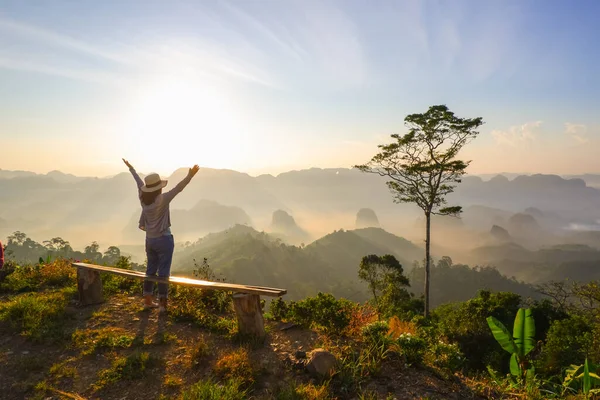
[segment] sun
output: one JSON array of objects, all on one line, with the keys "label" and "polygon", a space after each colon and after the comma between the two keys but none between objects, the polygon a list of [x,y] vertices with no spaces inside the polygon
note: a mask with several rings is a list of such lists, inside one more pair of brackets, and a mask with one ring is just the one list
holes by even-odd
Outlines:
[{"label": "sun", "polygon": [[225,92],[209,84],[191,79],[170,79],[146,86],[135,98],[129,118],[129,123],[123,138],[131,158],[144,159],[143,164],[152,165],[154,170],[171,171],[177,168],[197,164],[208,167],[221,168],[229,168],[235,164],[240,148],[231,145],[243,141],[242,132],[235,117],[236,113],[231,101]]}]

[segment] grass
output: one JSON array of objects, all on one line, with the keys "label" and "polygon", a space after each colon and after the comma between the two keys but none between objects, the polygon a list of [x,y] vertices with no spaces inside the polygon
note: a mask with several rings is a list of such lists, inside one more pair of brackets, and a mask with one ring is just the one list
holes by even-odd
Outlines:
[{"label": "grass", "polygon": [[253,363],[249,356],[248,348],[241,347],[231,352],[222,354],[217,361],[213,369],[215,373],[219,378],[227,380],[236,379],[240,381],[245,387],[249,387],[253,385],[255,381],[257,373],[253,366]]},{"label": "grass", "polygon": [[75,292],[75,288],[66,288],[61,290],[41,293],[27,293],[14,296],[6,302],[0,304],[0,321],[7,321],[9,326],[16,332],[36,342],[54,341],[64,339],[68,337],[66,324],[69,314],[66,309],[69,300],[73,298]]},{"label": "grass", "polygon": [[206,379],[198,382],[182,393],[181,400],[196,400],[200,399],[205,400],[243,400],[248,398],[246,390],[241,389],[243,382],[235,379],[231,379],[222,384],[218,383],[211,379]]},{"label": "grass", "polygon": [[101,371],[98,375],[98,379],[94,385],[94,390],[99,390],[108,385],[124,380],[134,380],[142,378],[146,375],[148,369],[152,368],[158,360],[152,356],[147,352],[135,352],[126,357],[120,355],[113,361],[111,367]]},{"label": "grass", "polygon": [[200,365],[202,361],[206,359],[210,354],[210,350],[208,345],[202,337],[197,342],[192,349],[190,356],[191,360],[190,359],[191,366],[195,367]]},{"label": "grass", "polygon": [[183,379],[174,375],[166,374],[163,380],[163,385],[170,388],[177,387],[183,385]]},{"label": "grass", "polygon": [[121,328],[113,327],[104,327],[106,328],[94,329],[77,330],[72,334],[72,339],[75,346],[82,349],[82,355],[89,355],[104,350],[111,350],[117,348],[128,348],[133,344],[135,337],[127,333],[127,331]]},{"label": "grass", "polygon": [[278,391],[275,397],[276,400],[324,400],[331,399],[330,389],[327,384],[315,385],[311,383],[299,385],[297,382],[293,382],[284,388]]},{"label": "grass", "polygon": [[76,269],[72,267],[68,260],[59,259],[49,264],[40,264],[28,266],[15,266],[14,270],[8,275],[0,285],[0,293],[4,292],[9,293],[17,293],[37,291],[44,289],[55,288],[60,288],[75,285],[76,275]]}]

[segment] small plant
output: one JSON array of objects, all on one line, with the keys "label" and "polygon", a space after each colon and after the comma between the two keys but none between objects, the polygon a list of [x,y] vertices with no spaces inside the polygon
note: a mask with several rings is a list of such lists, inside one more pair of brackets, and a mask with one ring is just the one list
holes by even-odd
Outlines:
[{"label": "small plant", "polygon": [[513,327],[513,334],[511,335],[503,324],[494,317],[488,317],[487,321],[494,337],[502,347],[505,350],[511,354],[510,365],[511,374],[524,382],[528,379],[532,379],[534,375],[534,368],[527,356],[535,347],[535,323],[530,309],[521,309],[518,310]]},{"label": "small plant", "polygon": [[364,339],[368,342],[378,342],[382,341],[386,338],[389,331],[389,326],[387,322],[383,321],[377,321],[367,325],[363,327],[362,331],[362,335]]},{"label": "small plant", "polygon": [[390,348],[403,357],[407,365],[418,365],[422,363],[424,358],[427,345],[425,340],[419,336],[408,333],[401,333]]},{"label": "small plant", "polygon": [[318,386],[311,383],[305,384],[298,384],[297,382],[293,382],[278,391],[275,397],[276,400],[326,400],[330,398],[330,389],[326,383]]},{"label": "small plant", "polygon": [[107,385],[115,383],[122,380],[133,380],[141,378],[145,375],[147,370],[151,367],[156,360],[150,356],[149,352],[136,352],[126,357],[117,357],[112,363],[111,367],[100,372],[98,380],[94,386],[97,391]]},{"label": "small plant", "polygon": [[586,357],[584,365],[571,365],[566,371],[566,376],[563,383],[563,388],[566,389],[580,390],[588,399],[591,394],[600,394],[600,389],[596,389],[595,387],[600,385],[600,377],[598,374],[599,366],[589,362]]},{"label": "small plant", "polygon": [[197,366],[205,359],[210,355],[209,345],[201,338],[196,344],[193,348],[190,355],[191,359],[191,366]]},{"label": "small plant", "polygon": [[430,346],[428,353],[431,359],[431,364],[447,373],[453,373],[459,370],[464,364],[465,358],[456,343],[449,344],[442,341],[439,341]]},{"label": "small plant", "polygon": [[182,393],[182,400],[195,400],[199,399],[208,400],[243,400],[247,399],[247,394],[246,390],[241,389],[243,381],[235,379],[228,380],[224,384],[220,384],[210,379],[200,381],[195,384]]},{"label": "small plant", "polygon": [[164,376],[163,382],[164,386],[169,387],[174,387],[181,386],[183,383],[183,379],[179,377],[172,375],[168,374]]},{"label": "small plant", "polygon": [[390,319],[389,324],[389,328],[388,335],[392,336],[396,340],[400,335],[405,334],[409,334],[413,335],[413,336],[417,334],[417,327],[415,323],[410,321],[403,321],[395,316]]}]

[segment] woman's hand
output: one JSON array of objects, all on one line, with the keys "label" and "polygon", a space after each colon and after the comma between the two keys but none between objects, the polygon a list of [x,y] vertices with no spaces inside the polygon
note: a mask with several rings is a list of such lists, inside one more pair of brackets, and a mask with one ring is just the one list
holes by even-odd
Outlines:
[{"label": "woman's hand", "polygon": [[189,174],[191,177],[195,176],[198,171],[199,171],[199,167],[198,165],[194,165],[193,167],[189,169]]},{"label": "woman's hand", "polygon": [[128,168],[133,169],[132,165],[126,160],[124,159],[122,159],[125,164]]}]

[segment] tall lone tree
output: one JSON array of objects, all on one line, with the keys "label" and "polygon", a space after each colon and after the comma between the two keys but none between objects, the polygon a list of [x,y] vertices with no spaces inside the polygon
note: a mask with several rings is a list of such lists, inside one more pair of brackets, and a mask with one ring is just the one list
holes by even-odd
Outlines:
[{"label": "tall lone tree", "polygon": [[392,134],[393,143],[378,146],[380,150],[367,164],[354,166],[363,172],[372,173],[389,178],[387,184],[394,196],[394,203],[414,203],[424,212],[426,223],[425,254],[425,300],[424,315],[429,316],[431,220],[431,215],[445,215],[458,216],[463,209],[459,206],[446,206],[446,196],[454,191],[456,183],[460,183],[470,161],[455,159],[461,148],[478,135],[477,128],[483,124],[481,117],[469,119],[458,118],[444,105],[430,106],[426,113],[408,115],[404,120],[409,132],[404,135]]}]

